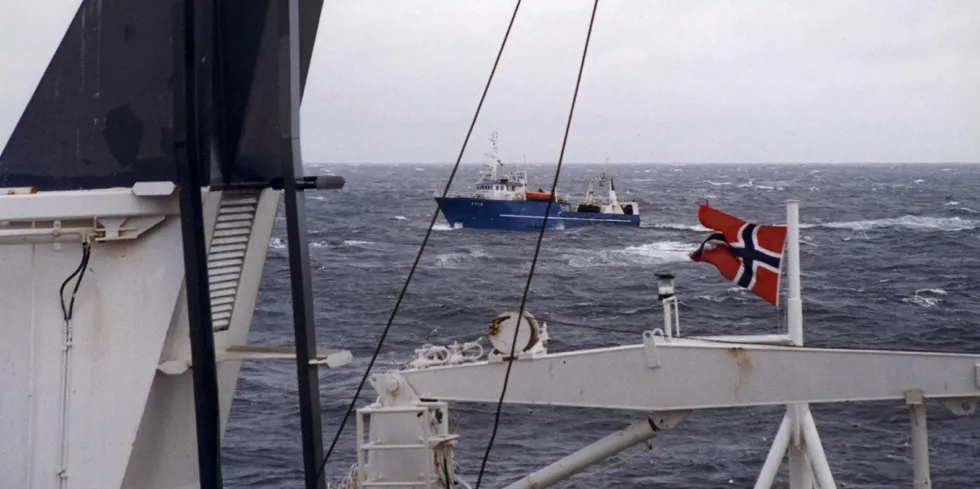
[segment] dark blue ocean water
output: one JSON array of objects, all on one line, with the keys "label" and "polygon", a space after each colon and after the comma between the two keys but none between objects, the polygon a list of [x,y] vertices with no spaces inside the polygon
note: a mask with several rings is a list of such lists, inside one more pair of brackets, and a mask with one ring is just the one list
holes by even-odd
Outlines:
[{"label": "dark blue ocean water", "polygon": [[[642,202],[643,227],[635,229],[609,227],[548,232],[527,305],[534,315],[630,330],[636,335],[550,325],[551,352],[640,342],[639,332],[662,322],[653,273],[664,268],[676,273],[684,334],[766,333],[783,331],[783,313],[728,283],[709,265],[692,263],[685,257],[706,234],[696,223],[697,204],[705,199],[722,210],[753,221],[784,223],[786,199],[801,200],[804,313],[807,345],[816,346],[980,352],[980,198],[980,165],[566,165],[558,189],[581,197],[590,175],[603,170],[616,176],[618,190],[631,189]],[[443,186],[451,165],[321,165],[317,169],[346,176],[345,190],[310,195],[308,210],[319,345],[351,349],[356,359],[350,366],[320,374],[326,443],[330,441],[392,308],[435,208],[433,188]],[[498,313],[518,307],[537,234],[451,229],[440,219],[375,370],[399,367],[422,342],[447,343],[484,337],[487,322]],[[633,448],[567,481],[564,488],[751,487],[781,419],[783,407],[694,412],[682,426],[655,437],[652,451]],[[224,443],[225,471],[229,487],[272,488],[299,487],[302,468],[295,368],[291,362],[244,365]],[[890,488],[912,485],[907,408],[901,403],[812,405],[830,464],[840,487]],[[625,426],[643,413],[583,409],[506,407],[483,487],[498,487]],[[933,485],[938,488],[980,488],[980,416],[956,418],[935,402],[928,405]],[[272,242],[252,331],[252,342],[283,345],[292,341],[284,224],[281,215]],[[473,484],[493,419],[493,406],[453,404],[453,414],[459,416],[461,439],[455,454],[463,476]],[[326,471],[337,482],[355,461],[353,419]],[[546,186],[553,176],[554,165],[531,165],[532,186]],[[454,189],[470,188],[478,167],[462,167]],[[375,399],[368,386],[359,406]]]}]

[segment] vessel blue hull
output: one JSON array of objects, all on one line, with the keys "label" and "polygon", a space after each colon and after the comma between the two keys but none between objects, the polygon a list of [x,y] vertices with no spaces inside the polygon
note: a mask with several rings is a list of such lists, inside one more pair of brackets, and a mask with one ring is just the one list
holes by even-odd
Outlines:
[{"label": "vessel blue hull", "polygon": [[[460,197],[435,198],[449,225],[483,229],[522,230],[540,229],[548,204],[540,201],[500,201]],[[637,215],[612,214],[566,211],[562,211],[558,203],[553,203],[547,221],[547,229],[563,229],[603,224],[639,226],[641,217]]]}]

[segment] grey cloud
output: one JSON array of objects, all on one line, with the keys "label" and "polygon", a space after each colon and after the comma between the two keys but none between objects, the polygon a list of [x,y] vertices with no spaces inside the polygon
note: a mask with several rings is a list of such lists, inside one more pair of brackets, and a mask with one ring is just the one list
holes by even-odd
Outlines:
[{"label": "grey cloud", "polygon": [[[980,161],[980,3],[975,0],[751,1],[603,0],[600,4],[566,158],[571,161],[658,162],[855,162]],[[350,2],[326,2],[302,113],[304,156],[310,162],[445,162],[454,160],[478,100],[514,4],[498,0],[362,0]],[[592,2],[588,0],[525,0],[465,160],[480,160],[490,131],[498,129],[504,159],[549,162],[557,158]],[[79,0],[38,0],[32,3],[0,2],[0,143],[6,141]]]},{"label": "grey cloud", "polygon": [[[828,2],[612,1],[601,1],[567,156],[571,161],[675,162],[680,161],[980,161],[980,42],[977,24],[980,3],[969,1],[902,1]],[[318,75],[303,107],[306,155],[310,161],[448,161],[454,158],[488,72],[513,2],[364,2],[350,8],[335,5],[328,8],[313,70]],[[501,153],[510,160],[555,161],[592,2],[525,0],[466,159],[477,160],[485,149],[484,136],[495,128],[501,132]]]}]

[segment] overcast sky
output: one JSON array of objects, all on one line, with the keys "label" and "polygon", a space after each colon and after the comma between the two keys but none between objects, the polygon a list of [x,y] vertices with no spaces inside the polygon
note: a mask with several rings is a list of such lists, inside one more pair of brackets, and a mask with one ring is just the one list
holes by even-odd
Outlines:
[{"label": "overcast sky", "polygon": [[[778,1],[601,0],[565,161],[672,162],[980,162],[980,0]],[[513,0],[326,0],[302,114],[304,160],[311,162],[447,162],[455,159],[509,19]],[[498,130],[500,151],[505,160],[556,161],[593,1],[589,0],[524,0],[465,160],[480,161],[491,130]],[[7,90],[0,102],[0,142],[4,142],[59,40],[37,41],[23,15],[49,26],[68,25],[73,9],[65,15],[36,7],[43,4],[75,4],[78,0],[40,0],[35,3],[1,2],[0,86]],[[26,54],[44,61],[33,67]]]}]

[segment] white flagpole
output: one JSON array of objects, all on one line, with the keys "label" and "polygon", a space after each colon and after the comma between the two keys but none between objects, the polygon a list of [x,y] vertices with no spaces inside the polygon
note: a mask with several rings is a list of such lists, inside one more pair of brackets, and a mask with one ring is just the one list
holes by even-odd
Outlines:
[{"label": "white flagpole", "polygon": [[787,260],[788,264],[787,273],[789,281],[787,306],[788,324],[788,332],[790,339],[795,346],[803,346],[803,327],[801,285],[800,248],[799,235],[799,201],[788,201],[787,206]]},{"label": "white flagpole", "polygon": [[[811,489],[814,484],[814,474],[807,456],[807,448],[821,451],[813,462],[821,468],[821,482],[827,483],[830,468],[826,466],[826,460],[822,453],[822,445],[818,438],[814,440],[807,440],[806,434],[816,435],[816,427],[812,417],[807,416],[809,408],[807,404],[789,404],[787,408],[787,414],[790,421],[790,438],[788,446],[790,481],[790,489]],[[787,273],[789,281],[787,307],[788,335],[793,345],[800,346],[804,344],[801,286],[800,242],[799,233],[799,201],[788,201],[787,206]]]}]

